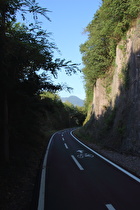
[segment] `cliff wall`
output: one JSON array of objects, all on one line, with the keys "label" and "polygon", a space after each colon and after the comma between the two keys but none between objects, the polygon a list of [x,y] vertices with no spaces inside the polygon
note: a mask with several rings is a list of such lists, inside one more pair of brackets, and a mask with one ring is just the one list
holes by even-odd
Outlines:
[{"label": "cliff wall", "polygon": [[90,122],[87,123],[87,128],[90,124],[90,130],[98,141],[104,141],[104,144],[109,145],[115,147],[120,150],[131,152],[140,153],[140,19],[139,17],[128,32],[125,40],[122,40],[118,45],[116,49],[116,57],[115,64],[105,77],[106,78],[99,78],[96,82],[94,89],[94,94],[92,107],[92,114]]}]

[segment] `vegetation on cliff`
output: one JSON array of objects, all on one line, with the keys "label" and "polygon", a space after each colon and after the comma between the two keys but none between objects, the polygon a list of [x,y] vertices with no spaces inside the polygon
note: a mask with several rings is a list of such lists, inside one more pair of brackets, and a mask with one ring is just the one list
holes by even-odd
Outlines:
[{"label": "vegetation on cliff", "polygon": [[98,78],[105,77],[105,75],[110,69],[114,65],[114,61],[116,54],[116,47],[120,40],[125,38],[126,33],[131,26],[134,19],[136,19],[140,11],[140,0],[122,0],[124,1],[116,0],[102,0],[102,4],[101,6],[94,16],[92,21],[88,25],[85,30],[88,34],[88,40],[80,46],[81,53],[83,54],[82,60],[83,59],[84,66],[83,70],[85,82],[86,96],[86,102],[88,105],[91,101],[93,96],[93,87],[95,83]]}]

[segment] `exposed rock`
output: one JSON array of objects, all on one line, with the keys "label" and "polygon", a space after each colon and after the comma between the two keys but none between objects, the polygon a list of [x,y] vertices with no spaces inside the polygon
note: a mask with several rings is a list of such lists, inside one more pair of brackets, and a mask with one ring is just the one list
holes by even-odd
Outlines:
[{"label": "exposed rock", "polygon": [[[107,111],[117,109],[114,115],[114,119],[110,120],[110,124],[113,123],[107,127],[108,131],[107,139],[112,138],[114,142],[120,141],[119,146],[121,150],[129,151],[140,154],[140,92],[140,19],[138,19],[135,24],[128,32],[126,36],[126,40],[122,40],[118,45],[116,49],[116,57],[114,70],[110,84],[110,91],[108,94],[106,84],[107,78],[111,75],[108,73],[107,77],[102,79],[98,79],[94,88],[93,106],[92,114],[94,114],[95,119],[98,124],[99,133],[98,138],[101,136],[101,130],[105,130],[105,127],[99,127],[99,121],[103,122],[103,118],[109,119],[106,114]],[[108,123],[104,120],[104,125]],[[108,115],[110,117],[110,111]],[[95,128],[95,121],[94,126]]]},{"label": "exposed rock", "polygon": [[100,77],[97,81],[95,86],[94,87],[93,105],[93,111],[95,114],[96,118],[97,118],[102,115],[105,111],[106,106],[108,106],[108,99],[106,95],[106,90],[104,86],[104,82],[102,78],[101,80]]}]

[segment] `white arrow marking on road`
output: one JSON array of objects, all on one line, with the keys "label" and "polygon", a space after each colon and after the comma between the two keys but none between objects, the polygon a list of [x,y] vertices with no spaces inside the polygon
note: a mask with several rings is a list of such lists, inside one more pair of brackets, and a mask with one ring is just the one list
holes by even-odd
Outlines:
[{"label": "white arrow marking on road", "polygon": [[81,165],[73,155],[71,155],[72,158],[80,170],[84,170],[84,169]]},{"label": "white arrow marking on road", "polygon": [[93,154],[85,153],[84,150],[77,150],[77,157],[80,158],[88,158],[86,157],[90,158],[93,158],[95,156]]},{"label": "white arrow marking on road", "polygon": [[83,150],[77,150],[77,152],[82,153],[85,151]]},{"label": "white arrow marking on road", "polygon": [[137,177],[124,169],[111,161],[108,159],[104,157],[92,149],[88,147],[88,146],[83,143],[72,134],[73,131],[70,132],[71,136],[73,136],[74,139],[82,145],[91,151],[99,157],[101,158],[115,167],[124,173],[127,174],[127,175],[135,180],[140,183],[140,178]]}]

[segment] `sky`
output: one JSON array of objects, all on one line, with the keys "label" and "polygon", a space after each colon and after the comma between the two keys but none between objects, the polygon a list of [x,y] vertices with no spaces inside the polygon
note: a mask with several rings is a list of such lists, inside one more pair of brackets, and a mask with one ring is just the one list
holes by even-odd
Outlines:
[{"label": "sky", "polygon": [[[83,67],[82,60],[82,56],[80,52],[80,45],[84,43],[87,39],[87,35],[83,33],[85,28],[90,22],[93,19],[94,15],[99,8],[101,4],[101,0],[37,0],[40,6],[47,8],[47,9],[52,12],[48,12],[48,16],[51,20],[51,22],[42,17],[41,20],[43,28],[52,33],[51,38],[58,48],[62,54],[55,53],[54,56],[66,59],[66,62],[70,60],[74,63],[80,64],[79,68],[82,69]],[[74,95],[84,100],[85,98],[84,81],[82,73],[78,73],[68,77],[65,73],[62,72],[58,74],[58,79],[53,82],[57,83],[68,83],[66,84],[74,89],[71,93],[64,91],[59,92],[60,97],[69,97],[70,95]]]}]

